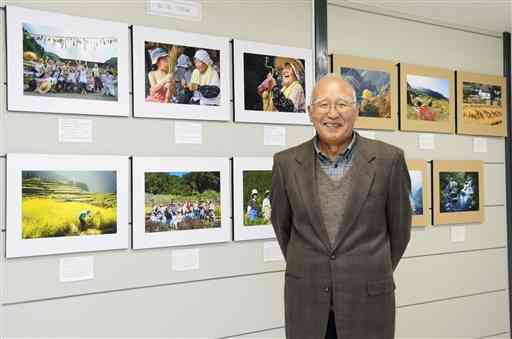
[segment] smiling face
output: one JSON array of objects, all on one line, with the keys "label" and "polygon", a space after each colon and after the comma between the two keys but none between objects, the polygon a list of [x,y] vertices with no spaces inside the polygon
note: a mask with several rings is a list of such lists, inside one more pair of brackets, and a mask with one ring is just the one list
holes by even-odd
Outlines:
[{"label": "smiling face", "polygon": [[167,57],[165,55],[164,57],[160,57],[157,62],[157,69],[163,71],[167,72],[169,67],[169,62]]},{"label": "smiling face", "polygon": [[289,64],[285,64],[285,65],[282,71],[283,85],[286,86],[290,85],[293,81],[297,80],[292,68]]},{"label": "smiling face", "polygon": [[[354,101],[354,90],[348,83],[340,78],[328,76],[320,80],[317,84],[313,92],[313,104],[308,107],[308,111],[310,119],[314,126],[321,141],[334,145],[341,144],[351,138],[354,124],[359,112],[357,105]],[[329,105],[328,109],[324,108]]]},{"label": "smiling face", "polygon": [[195,66],[199,71],[200,73],[204,73],[206,70],[208,66],[207,64],[203,62],[196,58],[194,60]]}]

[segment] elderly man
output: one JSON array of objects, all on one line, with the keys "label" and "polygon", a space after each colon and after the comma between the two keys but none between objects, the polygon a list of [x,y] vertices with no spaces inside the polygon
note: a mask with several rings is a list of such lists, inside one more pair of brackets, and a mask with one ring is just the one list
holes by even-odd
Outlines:
[{"label": "elderly man", "polygon": [[411,182],[402,150],[386,143],[365,138],[352,130],[359,111],[353,86],[336,75],[324,76],[316,85],[307,111],[316,130],[316,137],[299,145],[275,154],[272,181],[272,223],[280,246],[286,261],[284,296],[285,300],[285,325],[287,339],[341,338],[346,339],[394,339],[395,319],[395,285],[393,273],[410,240],[411,210],[409,198]]}]

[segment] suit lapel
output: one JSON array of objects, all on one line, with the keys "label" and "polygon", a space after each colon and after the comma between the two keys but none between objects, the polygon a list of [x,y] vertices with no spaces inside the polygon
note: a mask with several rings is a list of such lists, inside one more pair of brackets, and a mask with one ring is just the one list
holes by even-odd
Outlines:
[{"label": "suit lapel", "polygon": [[356,174],[352,176],[353,180],[346,186],[348,190],[347,195],[348,200],[346,203],[342,223],[338,231],[334,242],[333,249],[335,251],[345,237],[359,215],[362,207],[367,197],[373,182],[375,174],[374,160],[376,156],[368,149],[366,140],[358,134],[357,146],[355,148],[352,163],[353,168],[349,170]]},{"label": "suit lapel", "polygon": [[299,188],[300,195],[313,227],[314,231],[322,242],[329,253],[331,252],[331,246],[325,226],[320,208],[318,189],[316,179],[316,175],[315,152],[313,144],[313,138],[311,140],[303,144],[302,148],[299,148],[296,154],[296,160],[299,164],[296,174],[297,187]]}]

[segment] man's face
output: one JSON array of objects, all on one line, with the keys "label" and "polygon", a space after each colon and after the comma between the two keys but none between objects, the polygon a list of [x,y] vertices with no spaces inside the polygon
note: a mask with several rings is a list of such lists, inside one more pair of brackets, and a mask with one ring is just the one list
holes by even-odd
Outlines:
[{"label": "man's face", "polygon": [[348,84],[340,79],[326,79],[317,85],[315,98],[313,104],[308,107],[308,112],[311,120],[321,140],[329,144],[338,144],[351,137],[354,124],[358,114],[358,109],[357,104],[353,100],[353,94],[352,90]]}]

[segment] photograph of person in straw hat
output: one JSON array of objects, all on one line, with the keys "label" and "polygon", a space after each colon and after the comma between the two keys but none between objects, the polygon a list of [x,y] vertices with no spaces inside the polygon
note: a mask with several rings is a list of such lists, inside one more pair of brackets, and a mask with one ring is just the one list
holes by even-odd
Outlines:
[{"label": "photograph of person in straw hat", "polygon": [[274,56],[246,53],[244,53],[244,80],[245,110],[284,112],[292,112],[305,113],[305,61],[301,59],[297,59],[279,56]]},{"label": "photograph of person in straw hat", "polygon": [[24,95],[29,95],[78,99],[86,99],[110,101],[117,101],[117,75],[118,43],[117,39],[106,36],[91,36],[91,34],[69,33],[57,27],[49,27],[24,23],[23,28],[23,83]]},{"label": "photograph of person in straw hat", "polygon": [[221,97],[220,88],[220,51],[216,50],[145,41],[146,67],[146,102],[185,104],[208,105],[219,106]]},{"label": "photograph of person in straw hat", "polygon": [[269,225],[271,216],[270,191],[272,178],[272,170],[244,170],[243,173],[244,210],[244,226]]}]

